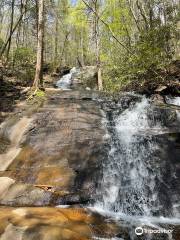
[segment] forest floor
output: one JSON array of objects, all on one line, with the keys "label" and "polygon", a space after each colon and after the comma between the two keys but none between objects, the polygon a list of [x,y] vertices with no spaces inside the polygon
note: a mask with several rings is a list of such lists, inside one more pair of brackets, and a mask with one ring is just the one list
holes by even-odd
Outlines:
[{"label": "forest floor", "polygon": [[[0,123],[8,116],[12,114],[13,114],[13,110],[17,107],[18,104],[25,101],[28,97],[28,91],[30,88],[28,84],[21,84],[17,81],[15,77],[11,76],[12,77],[4,76],[4,80],[0,79]],[[45,88],[54,88],[54,83],[56,80],[56,78],[51,76],[50,74],[46,74],[44,77],[45,84]]]},{"label": "forest floor", "polygon": [[15,85],[15,84],[8,80],[4,81],[1,80],[0,83],[0,123],[10,114],[12,113],[16,105],[17,101],[25,99],[25,96],[21,95],[21,88]]}]

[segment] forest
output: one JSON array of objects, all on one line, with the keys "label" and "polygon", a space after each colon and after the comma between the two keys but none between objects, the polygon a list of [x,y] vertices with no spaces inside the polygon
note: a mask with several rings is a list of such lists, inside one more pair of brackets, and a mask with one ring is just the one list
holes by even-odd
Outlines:
[{"label": "forest", "polygon": [[180,240],[180,34],[180,0],[0,0],[0,240]]},{"label": "forest", "polygon": [[170,80],[177,80],[179,72],[172,77],[174,73],[173,68],[179,68],[179,32],[180,26],[179,13],[179,0],[174,0],[76,0],[1,0],[0,5],[0,63],[1,75],[12,75],[20,85],[38,87],[43,85],[43,71],[47,70],[51,75],[64,67],[83,66],[92,65],[97,67],[98,89],[113,92],[122,90],[131,91],[138,91],[142,88],[147,89],[153,89],[157,88],[158,84],[165,84]]}]

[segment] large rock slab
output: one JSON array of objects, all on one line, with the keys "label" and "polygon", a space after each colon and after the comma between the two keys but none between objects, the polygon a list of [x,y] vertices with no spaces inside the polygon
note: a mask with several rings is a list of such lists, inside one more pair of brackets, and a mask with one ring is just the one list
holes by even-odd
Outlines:
[{"label": "large rock slab", "polygon": [[[135,229],[137,226],[123,220],[122,219],[117,222],[113,221],[112,219],[101,215],[89,209],[75,208],[62,208],[40,207],[36,208],[32,207],[26,208],[28,207],[14,208],[0,207],[0,240],[33,240],[37,239],[42,240],[79,240],[102,239],[110,240],[113,239],[121,240],[122,239],[127,240],[132,239],[137,240],[139,239],[146,240],[150,237],[154,240],[170,240],[168,234],[161,233],[150,235],[144,232],[142,236],[135,235]],[[180,230],[179,226],[168,224],[161,224],[161,229],[168,229],[172,230],[172,239],[177,240],[179,239]],[[157,230],[156,227],[149,227],[144,224],[143,223],[142,228],[148,230]]]},{"label": "large rock slab", "polygon": [[[86,203],[94,198],[97,181],[101,167],[101,163],[106,154],[104,147],[105,142],[103,137],[105,133],[102,123],[103,115],[101,108],[98,102],[96,92],[82,91],[56,91],[48,94],[47,100],[43,103],[45,104],[29,117],[23,116],[20,120],[15,122],[11,129],[9,136],[14,135],[12,142],[10,137],[10,145],[5,154],[0,155],[0,183],[5,177],[15,182],[8,188],[8,192],[0,200],[1,204],[20,206],[30,206],[49,205],[82,203]],[[12,145],[16,153],[7,160]]]},{"label": "large rock slab", "polygon": [[104,237],[110,238],[116,235],[120,231],[115,223],[106,222],[104,217],[97,214],[92,213],[88,210],[77,208],[68,209],[52,208],[0,208],[0,240],[30,240],[34,239],[45,240],[87,240],[91,239],[95,236],[103,238]]}]

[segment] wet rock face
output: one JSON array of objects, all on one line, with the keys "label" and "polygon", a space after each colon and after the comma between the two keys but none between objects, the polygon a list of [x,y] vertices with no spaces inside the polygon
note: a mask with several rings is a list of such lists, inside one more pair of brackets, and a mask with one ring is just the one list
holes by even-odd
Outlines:
[{"label": "wet rock face", "polygon": [[[109,143],[116,149],[112,159],[105,162],[106,169],[109,167],[107,162],[111,162],[117,158],[117,162],[118,162],[124,165],[120,166],[123,171],[116,174],[119,176],[116,186],[119,184],[120,188],[117,199],[114,205],[112,204],[110,209],[114,210],[113,207],[128,202],[131,208],[128,208],[126,204],[125,211],[127,210],[130,215],[143,215],[141,207],[139,207],[139,196],[144,196],[147,206],[152,215],[157,216],[168,216],[172,217],[175,213],[180,211],[179,205],[180,191],[179,185],[180,181],[179,171],[180,167],[179,159],[180,153],[180,125],[179,112],[180,108],[177,106],[172,106],[165,104],[161,104],[148,101],[148,106],[142,115],[147,117],[147,123],[148,127],[145,126],[141,131],[135,131],[134,134],[127,137],[129,143],[124,146],[123,135],[125,139],[128,128],[138,128],[138,120],[134,126],[131,118],[133,119],[133,115],[129,118],[128,123],[124,121],[120,130],[126,129],[119,140],[115,129],[118,123],[123,121],[123,119],[118,117],[123,115],[126,110],[133,109],[135,104],[139,102],[138,99],[135,99],[124,96],[120,99],[118,99],[117,103],[108,105],[107,101],[105,104],[107,110],[108,128],[111,138]],[[125,178],[129,173],[132,168],[134,171],[133,165],[137,157],[147,166],[146,170],[148,173],[143,182],[147,181],[144,187],[144,191],[142,195],[134,193],[135,199],[135,211],[132,210],[133,192],[131,197],[130,187],[121,177],[122,176]],[[154,180],[155,184],[155,188],[150,186],[151,174],[155,176]],[[123,199],[123,194],[126,193],[130,195],[130,197],[127,201]],[[126,165],[131,157],[132,162],[129,168]],[[157,193],[158,197],[156,199],[151,197],[151,195]],[[158,207],[153,209],[153,205],[157,204]],[[136,171],[135,179],[139,178]],[[148,154],[143,154],[142,149]],[[128,189],[126,192],[125,185]],[[140,119],[141,115],[137,118]],[[133,139],[133,142],[129,141]],[[151,204],[151,199],[152,201],[152,207]],[[142,167],[141,170],[143,172]]]},{"label": "wet rock face", "polygon": [[[115,222],[96,213],[86,209],[78,208],[69,208],[65,209],[59,208],[42,207],[36,208],[31,207],[29,208],[24,207],[18,208],[14,208],[0,207],[0,236],[2,240],[30,240],[34,239],[45,240],[79,240],[102,239],[121,239],[130,240],[130,232],[134,240],[142,239],[143,240],[147,240],[150,235],[144,234],[141,236],[136,236],[132,231],[128,223],[121,221],[121,226],[116,224]],[[180,229],[176,226],[168,225],[162,224],[162,228],[170,229],[174,230],[172,235],[173,239],[177,240],[180,233]],[[159,234],[153,239],[158,240],[168,240],[169,236],[166,234]],[[155,230],[152,226],[151,228],[146,225],[142,227],[149,230]],[[133,226],[133,231],[137,227]]]},{"label": "wet rock face", "polygon": [[[107,97],[99,97],[98,92],[84,91],[62,91],[50,94],[42,107],[30,119],[25,117],[15,121],[14,127],[10,127],[14,143],[19,146],[13,146],[13,150],[18,151],[16,155],[8,155],[8,151],[11,150],[11,141],[6,148],[6,158],[10,156],[11,159],[5,169],[3,163],[4,155],[0,154],[0,163],[1,170],[6,170],[0,172],[0,182],[4,182],[4,178],[10,179],[14,182],[6,188],[6,194],[2,194],[0,198],[0,203],[12,206],[37,206],[67,204],[86,204],[93,201],[98,198],[96,190],[102,176],[102,162],[107,159],[108,151],[110,150],[104,137],[106,128],[102,123],[105,116],[103,111],[107,113],[110,123],[113,124],[113,117],[122,113],[125,109],[133,107],[136,102],[140,101],[141,97],[137,95],[123,94],[113,101]],[[153,114],[149,111],[149,118],[152,122],[151,116],[153,116],[153,121],[164,121],[164,125],[175,130],[178,126],[176,111],[166,105],[154,105]],[[156,136],[157,140],[166,154],[168,148],[168,153],[174,152],[173,157],[178,156],[178,149],[170,138],[164,135],[164,137]],[[162,164],[166,163],[167,159],[164,154],[161,154]],[[170,176],[165,171],[164,176]],[[170,153],[169,158],[173,158]]]},{"label": "wet rock face", "polygon": [[[110,129],[114,127],[113,119],[114,115],[119,115],[128,108],[132,108],[137,102],[141,101],[141,96],[128,94],[122,94],[116,98],[109,98],[94,91],[56,91],[49,94],[46,101],[42,107],[30,117],[21,116],[9,127],[10,131],[5,131],[6,141],[0,153],[0,205],[4,205],[0,210],[0,240],[25,240],[36,239],[55,240],[60,239],[64,240],[107,239],[117,238],[127,240],[131,239],[135,226],[119,220],[118,224],[108,217],[104,217],[89,210],[80,209],[79,206],[85,206],[98,198],[97,187],[102,179],[102,164],[107,158],[109,147],[105,138],[107,131],[106,127],[103,123],[106,114]],[[160,146],[160,151],[155,152],[161,160],[153,165],[161,168],[162,176],[161,182],[157,187],[160,194],[159,198],[162,204],[167,203],[166,208],[168,209],[171,199],[178,203],[179,184],[180,179],[179,172],[179,141],[177,108],[163,104],[154,104],[153,113],[153,120],[156,122],[160,121],[169,131],[162,134],[156,133],[153,137]],[[180,233],[178,226],[169,226],[175,229],[173,237],[177,240]],[[71,205],[69,209],[56,208],[57,205]],[[164,183],[168,184],[170,196],[167,196]],[[13,149],[17,153],[13,158],[9,151]],[[148,113],[149,120],[152,121],[152,112]],[[4,163],[4,155],[9,162]],[[163,235],[161,239],[169,239]],[[140,238],[146,240],[146,236]]]},{"label": "wet rock face", "polygon": [[114,235],[118,234],[118,229],[116,225],[112,223],[105,222],[105,218],[99,215],[86,210],[80,209],[81,208],[71,209],[47,208],[0,208],[0,233],[1,239],[6,240],[30,240],[34,239],[45,240],[60,240],[58,239],[67,240],[87,240],[92,239],[93,235],[95,235],[101,238],[105,236],[110,238]]},{"label": "wet rock face", "polygon": [[180,151],[180,133],[176,132],[178,133],[167,133],[157,136],[157,142],[159,145],[159,151],[156,153],[160,156],[161,162],[156,164],[161,167],[161,174],[162,178],[160,183],[159,181],[157,186],[159,194],[159,199],[162,205],[162,209],[161,210],[159,209],[160,213],[163,212],[168,215],[173,217],[175,212],[180,212],[179,200],[180,196],[180,165],[179,161]]},{"label": "wet rock face", "polygon": [[84,92],[84,95],[77,91],[66,91],[49,97],[47,101],[41,109],[33,116],[33,120],[21,140],[20,151],[4,171],[0,173],[0,179],[6,177],[15,181],[11,186],[8,186],[7,192],[4,196],[0,198],[0,203],[13,206],[31,206],[52,205],[65,204],[86,203],[94,199],[97,180],[100,175],[101,162],[107,153],[104,148],[104,142],[103,137],[105,133],[101,122],[103,116],[97,101],[92,100],[92,94]]}]

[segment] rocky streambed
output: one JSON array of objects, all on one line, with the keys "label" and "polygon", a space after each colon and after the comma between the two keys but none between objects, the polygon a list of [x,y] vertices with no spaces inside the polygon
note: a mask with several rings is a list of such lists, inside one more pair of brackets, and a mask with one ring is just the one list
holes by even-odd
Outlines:
[{"label": "rocky streambed", "polygon": [[[91,90],[52,90],[46,92],[46,98],[36,109],[32,104],[19,106],[14,113],[0,125],[0,239],[7,240],[21,240],[40,239],[44,240],[69,239],[73,240],[94,239],[122,239],[126,240],[139,239],[148,240],[171,239],[178,240],[180,236],[179,205],[180,189],[179,161],[180,151],[179,107],[171,104],[153,103],[142,100],[142,96],[126,93],[122,93],[115,99]],[[169,233],[135,235],[135,229],[138,225],[150,230],[162,228],[173,231]],[[142,190],[140,199],[137,193],[138,183]],[[122,133],[121,129],[126,129]],[[148,158],[151,162],[146,162]]]},{"label": "rocky streambed", "polygon": [[[106,236],[111,237],[118,231],[116,225],[112,223],[106,222],[105,218],[96,213],[92,213],[90,210],[79,208],[95,200],[95,191],[103,159],[106,154],[104,148],[105,142],[103,138],[105,132],[102,125],[103,116],[100,107],[97,103],[97,93],[82,91],[57,91],[49,93],[43,105],[35,112],[30,114],[27,106],[23,107],[27,110],[18,110],[14,115],[1,124],[1,142],[2,150],[0,156],[0,229],[1,239],[78,239],[91,239],[95,234],[102,237]],[[64,205],[69,205],[69,208],[64,209]],[[4,144],[7,140],[8,144]]]},{"label": "rocky streambed", "polygon": [[38,109],[37,112],[29,116],[18,116],[13,126],[10,126],[12,119],[7,120],[2,127],[2,135],[6,136],[13,140],[4,153],[0,155],[1,165],[0,167],[1,171],[0,176],[4,186],[7,184],[6,194],[1,195],[0,203],[12,206],[40,206],[45,205],[72,204],[89,202],[95,192],[98,174],[104,156],[103,137],[105,133],[101,122],[103,117],[101,110],[96,101],[92,101],[93,93],[88,92],[70,91],[57,91],[53,95],[49,95],[43,106]]}]

